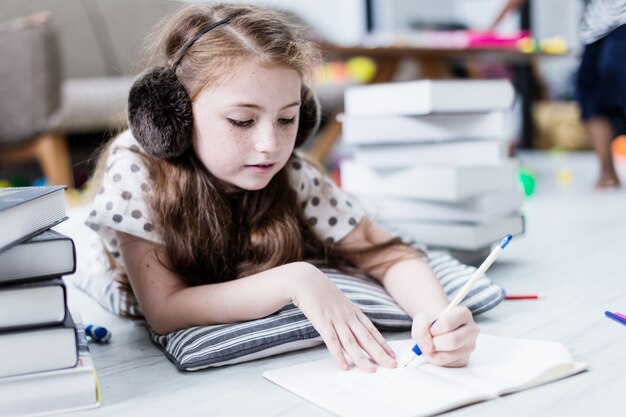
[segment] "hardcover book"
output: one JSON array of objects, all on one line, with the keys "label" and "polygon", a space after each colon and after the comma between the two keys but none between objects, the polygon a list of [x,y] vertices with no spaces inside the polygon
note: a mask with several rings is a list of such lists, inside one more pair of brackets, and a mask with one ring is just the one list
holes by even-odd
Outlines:
[{"label": "hardcover book", "polygon": [[496,165],[464,166],[416,166],[397,169],[377,170],[350,160],[345,160],[340,164],[341,181],[342,187],[348,192],[365,195],[399,197],[441,201],[458,201],[490,192],[509,190],[517,186],[517,164],[512,160],[508,160]]},{"label": "hardcover book", "polygon": [[0,332],[0,377],[6,377],[73,367],[77,362],[77,343],[75,327],[71,315],[66,311],[64,322],[60,325],[16,330]]},{"label": "hardcover book", "polygon": [[391,145],[380,145],[360,146],[353,151],[352,158],[357,163],[376,169],[387,169],[400,168],[418,165],[445,165],[449,166],[496,165],[507,160],[507,150],[504,141],[486,140],[478,141],[456,141],[452,142]]},{"label": "hardcover book", "polygon": [[41,187],[30,187],[0,188],[0,226],[2,230],[0,237],[0,252],[37,234],[59,223],[67,218],[66,214],[64,190],[66,186],[43,186]]},{"label": "hardcover book", "polygon": [[0,253],[0,284],[36,280],[40,280],[44,278],[71,274],[75,272],[76,262],[75,246],[72,239],[54,230],[47,230],[35,236]]},{"label": "hardcover book", "polygon": [[477,80],[422,80],[365,85],[350,87],[345,91],[344,98],[345,113],[351,116],[420,115],[435,113],[461,113],[482,112],[507,109],[512,105],[515,94],[513,87],[508,80]]},{"label": "hardcover book", "polygon": [[342,141],[347,144],[354,145],[435,142],[440,142],[466,140],[503,140],[505,135],[505,115],[503,111],[473,113],[430,114],[414,116],[390,115],[377,117],[371,116],[360,117],[344,114],[340,120],[342,124]]},{"label": "hardcover book", "polygon": [[485,194],[457,202],[442,202],[403,198],[383,197],[374,197],[360,196],[359,200],[364,206],[370,217],[386,221],[420,221],[490,223],[509,214],[519,211],[523,203],[523,194],[520,189],[512,188],[512,189]]},{"label": "hardcover book", "polygon": [[505,234],[519,235],[525,232],[524,216],[516,214],[496,219],[489,223],[464,223],[413,221],[391,221],[383,223],[428,246],[468,251],[481,250],[498,242]]},{"label": "hardcover book", "polygon": [[96,407],[100,404],[100,389],[96,371],[82,324],[79,317],[76,317],[76,336],[78,343],[78,360],[75,366],[68,368],[8,377],[0,378],[0,415],[15,416],[28,416],[64,412]]},{"label": "hardcover book", "polygon": [[38,326],[46,326],[63,323],[66,312],[66,288],[64,282],[60,277],[53,279],[17,284],[0,287],[0,331]]}]

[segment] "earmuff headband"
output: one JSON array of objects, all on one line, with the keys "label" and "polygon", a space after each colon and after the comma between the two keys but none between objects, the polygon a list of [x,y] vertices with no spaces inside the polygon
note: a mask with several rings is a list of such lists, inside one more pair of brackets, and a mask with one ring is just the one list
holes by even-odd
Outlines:
[{"label": "earmuff headband", "polygon": [[172,67],[172,70],[175,71],[179,65],[183,58],[191,47],[193,46],[195,42],[208,32],[220,26],[225,25],[232,21],[235,18],[242,14],[240,11],[220,21],[211,24],[204,27],[189,40],[181,49],[175,62]]}]

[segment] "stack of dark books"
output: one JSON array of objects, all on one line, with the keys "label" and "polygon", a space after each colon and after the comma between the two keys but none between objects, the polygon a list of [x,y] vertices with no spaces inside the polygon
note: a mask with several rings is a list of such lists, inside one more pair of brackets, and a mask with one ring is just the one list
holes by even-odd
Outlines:
[{"label": "stack of dark books", "polygon": [[72,240],[50,228],[67,219],[63,186],[4,188],[0,191],[0,415],[28,415],[89,407],[99,404],[97,379],[82,326],[79,320],[74,320],[67,307],[67,291],[62,276],[74,273],[76,265],[75,247]]}]

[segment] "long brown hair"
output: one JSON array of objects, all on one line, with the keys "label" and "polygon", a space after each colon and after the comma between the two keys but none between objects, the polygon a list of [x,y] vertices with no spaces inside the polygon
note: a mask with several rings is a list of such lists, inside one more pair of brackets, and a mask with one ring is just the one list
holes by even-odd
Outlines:
[{"label": "long brown hair", "polygon": [[[176,160],[164,160],[140,154],[148,168],[151,190],[147,198],[152,221],[164,244],[164,251],[171,269],[181,276],[189,286],[227,281],[259,272],[286,263],[304,260],[345,270],[351,268],[348,253],[319,238],[306,220],[284,167],[263,190],[225,193],[191,148]],[[148,50],[150,65],[170,65],[176,58],[181,47],[203,27],[244,10],[242,14],[219,30],[211,31],[201,37],[187,53],[178,68],[177,75],[193,100],[202,89],[236,73],[238,63],[249,59],[261,64],[284,66],[295,70],[305,78],[320,60],[318,48],[300,35],[300,29],[288,23],[281,13],[251,6],[219,5],[191,5],[183,8],[164,24],[162,31]],[[399,239],[367,248],[361,252],[399,244]],[[103,169],[101,165],[96,177],[101,176]],[[107,157],[104,151],[100,163]]]}]

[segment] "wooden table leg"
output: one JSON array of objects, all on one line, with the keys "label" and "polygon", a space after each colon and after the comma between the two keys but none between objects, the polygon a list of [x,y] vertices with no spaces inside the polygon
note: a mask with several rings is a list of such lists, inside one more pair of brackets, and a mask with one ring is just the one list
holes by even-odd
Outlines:
[{"label": "wooden table leg", "polygon": [[43,173],[51,185],[66,185],[69,187],[73,187],[69,150],[67,144],[67,138],[63,135],[50,133],[46,133],[39,136],[35,141],[35,157],[41,167]]},{"label": "wooden table leg", "polygon": [[421,71],[420,78],[427,79],[447,79],[452,78],[451,66],[451,62],[447,60],[435,58],[421,58],[417,60],[420,66]]}]

